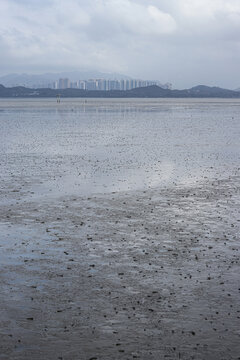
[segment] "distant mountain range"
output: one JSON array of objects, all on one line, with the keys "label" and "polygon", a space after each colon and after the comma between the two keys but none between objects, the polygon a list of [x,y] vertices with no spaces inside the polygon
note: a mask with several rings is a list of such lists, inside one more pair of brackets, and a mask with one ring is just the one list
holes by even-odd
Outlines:
[{"label": "distant mountain range", "polygon": [[232,90],[224,89],[217,87],[211,87],[200,85],[189,89],[181,90],[176,90],[164,89],[156,85],[152,86],[137,88],[131,90],[119,91],[121,90],[99,91],[95,91],[67,88],[69,89],[57,90],[47,88],[33,89],[20,86],[16,87],[6,87],[0,84],[0,98],[21,98],[54,97],[60,95],[63,99],[64,97],[97,98],[240,98],[240,92]]}]

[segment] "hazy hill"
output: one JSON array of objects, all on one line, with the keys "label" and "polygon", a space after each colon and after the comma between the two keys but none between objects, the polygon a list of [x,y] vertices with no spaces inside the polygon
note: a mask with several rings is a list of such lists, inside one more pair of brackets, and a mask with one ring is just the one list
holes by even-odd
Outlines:
[{"label": "hazy hill", "polygon": [[227,97],[234,97],[234,93],[235,91],[227,89],[225,89],[217,87],[210,87],[203,85],[199,85],[185,91],[190,91],[191,94],[194,95],[198,96],[200,93],[202,97],[204,94],[206,97],[210,97],[213,96],[213,97],[217,96],[222,97],[220,96]]},{"label": "hazy hill", "polygon": [[202,85],[197,86],[190,89],[180,90],[176,90],[164,89],[156,85],[152,86],[123,91],[118,90],[104,91],[93,91],[77,89],[73,89],[55,90],[47,88],[34,89],[26,88],[21,86],[17,87],[5,87],[0,84],[0,97],[10,98],[25,97],[29,97],[33,98],[38,97],[55,97],[59,94],[63,97],[98,98],[240,98],[240,92],[216,87],[210,87]]}]

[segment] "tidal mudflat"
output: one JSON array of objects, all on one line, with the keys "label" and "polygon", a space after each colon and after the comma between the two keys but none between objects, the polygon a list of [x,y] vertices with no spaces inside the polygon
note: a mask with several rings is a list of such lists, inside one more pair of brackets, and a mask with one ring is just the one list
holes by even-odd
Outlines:
[{"label": "tidal mudflat", "polygon": [[52,100],[32,100],[0,101],[0,175],[1,187],[0,210],[0,288],[0,359],[78,359],[83,360],[144,359],[196,359],[223,360],[240,358],[239,187],[239,140],[240,102],[236,100],[92,100],[87,102],[78,99],[62,101],[61,105]]}]

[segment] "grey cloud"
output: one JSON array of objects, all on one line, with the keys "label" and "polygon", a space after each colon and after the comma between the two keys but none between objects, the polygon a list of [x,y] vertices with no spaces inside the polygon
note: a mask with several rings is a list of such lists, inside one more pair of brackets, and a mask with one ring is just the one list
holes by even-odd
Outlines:
[{"label": "grey cloud", "polygon": [[142,78],[154,78],[163,81],[172,81],[176,86],[183,87],[189,86],[202,82],[210,84],[215,83],[222,86],[234,87],[239,86],[235,73],[238,69],[240,57],[239,47],[240,41],[240,2],[236,0],[180,0],[93,0],[89,1],[77,0],[45,0],[41,1],[19,0],[1,0],[0,5],[1,20],[0,25],[0,49],[1,53],[0,66],[0,72],[19,71],[24,68],[26,72],[33,68],[39,71],[48,69],[91,68],[97,68],[98,70],[124,72],[130,75]]}]

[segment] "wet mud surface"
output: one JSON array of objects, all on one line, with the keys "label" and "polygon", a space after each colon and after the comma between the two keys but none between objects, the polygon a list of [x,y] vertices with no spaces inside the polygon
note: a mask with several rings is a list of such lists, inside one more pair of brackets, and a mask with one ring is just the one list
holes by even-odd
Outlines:
[{"label": "wet mud surface", "polygon": [[54,99],[22,100],[0,100],[0,360],[151,360],[172,359],[221,360],[240,359],[240,355],[239,180],[239,144],[240,100],[206,99],[130,99],[126,100],[92,99],[86,102],[78,99],[63,99],[59,105]]},{"label": "wet mud surface", "polygon": [[1,232],[0,265],[0,312],[1,360],[16,359],[20,360],[49,359],[111,360],[116,359],[204,359],[213,360],[240,359],[240,294],[239,247],[239,173],[236,169],[234,176],[218,180],[207,180],[187,186],[174,185],[164,188],[94,195],[87,197],[74,195],[36,199],[27,197],[23,190],[9,192],[0,206]]}]

